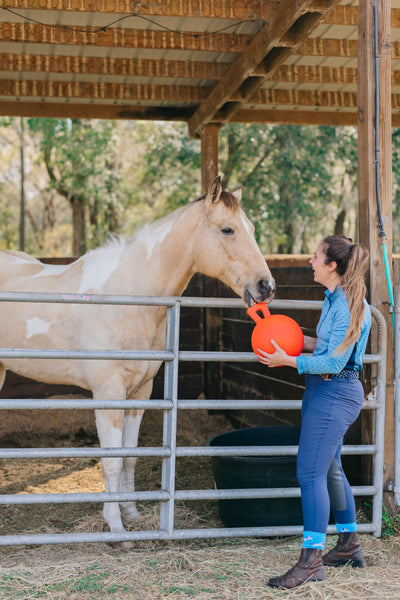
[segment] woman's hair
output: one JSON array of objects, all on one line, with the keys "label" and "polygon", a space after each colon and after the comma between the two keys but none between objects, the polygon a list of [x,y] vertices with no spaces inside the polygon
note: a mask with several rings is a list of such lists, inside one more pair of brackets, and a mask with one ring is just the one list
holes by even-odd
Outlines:
[{"label": "woman's hair", "polygon": [[350,313],[350,324],[345,337],[342,343],[337,349],[337,353],[343,352],[348,347],[353,344],[359,339],[361,330],[361,325],[365,309],[364,300],[366,293],[365,275],[369,267],[369,254],[368,250],[358,244],[354,244],[350,238],[343,236],[334,235],[326,237],[323,241],[323,250],[326,256],[325,263],[337,262],[336,272],[342,277],[340,285],[344,292],[348,301]]}]

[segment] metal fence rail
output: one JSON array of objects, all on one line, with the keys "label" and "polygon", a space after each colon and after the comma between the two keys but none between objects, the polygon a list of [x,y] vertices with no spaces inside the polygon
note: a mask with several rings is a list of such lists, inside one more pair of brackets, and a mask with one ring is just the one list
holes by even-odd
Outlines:
[{"label": "metal fence rail", "polygon": [[[0,449],[0,459],[132,456],[136,457],[160,457],[162,461],[161,491],[125,493],[18,494],[0,495],[0,503],[9,505],[32,504],[131,501],[160,501],[160,529],[118,533],[101,532],[95,533],[34,534],[8,535],[0,536],[0,545],[75,543],[151,540],[289,535],[302,534],[302,526],[178,529],[174,527],[175,501],[300,497],[300,488],[279,488],[220,490],[175,490],[175,459],[183,457],[297,455],[297,446],[282,446],[176,447],[177,410],[247,410],[258,409],[301,410],[301,400],[234,400],[210,399],[204,400],[178,399],[179,362],[194,361],[259,362],[253,353],[233,352],[186,352],[179,350],[180,307],[243,308],[244,304],[238,299],[175,297],[144,297],[97,295],[15,293],[4,291],[0,296],[0,301],[162,306],[167,307],[167,325],[166,348],[163,352],[106,351],[102,350],[16,349],[0,348],[0,358],[58,358],[109,360],[165,360],[164,398],[159,400],[115,400],[77,399],[46,400],[10,399],[0,400],[0,409],[138,409],[156,409],[164,411],[162,447],[122,448],[10,448]],[[373,444],[343,446],[343,455],[369,455],[373,457],[373,485],[352,487],[354,495],[372,497],[372,521],[359,525],[359,532],[369,532],[379,537],[381,532],[386,371],[386,323],[380,312],[371,306],[377,332],[377,353],[365,355],[365,363],[377,365],[377,383],[374,398],[364,403],[363,410],[375,411],[375,439]],[[323,302],[282,300],[272,302],[270,306],[275,309],[319,310]],[[327,533],[335,533],[335,527],[330,524]]]}]

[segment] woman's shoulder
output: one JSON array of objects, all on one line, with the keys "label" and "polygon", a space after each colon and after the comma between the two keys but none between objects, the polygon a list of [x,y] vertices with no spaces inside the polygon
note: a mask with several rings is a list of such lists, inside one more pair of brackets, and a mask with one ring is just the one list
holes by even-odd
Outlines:
[{"label": "woman's shoulder", "polygon": [[363,321],[370,324],[371,322],[371,312],[370,307],[366,299],[364,297],[364,308],[365,306]]},{"label": "woman's shoulder", "polygon": [[330,294],[330,300],[331,304],[337,308],[346,307],[348,307],[348,300],[343,289],[339,286],[337,286],[334,291]]}]

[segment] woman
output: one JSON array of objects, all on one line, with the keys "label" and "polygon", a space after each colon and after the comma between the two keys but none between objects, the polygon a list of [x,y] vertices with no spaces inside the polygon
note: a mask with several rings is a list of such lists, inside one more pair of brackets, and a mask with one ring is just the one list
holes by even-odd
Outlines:
[{"label": "woman", "polygon": [[[328,236],[320,243],[310,261],[314,272],[314,280],[326,286],[325,298],[316,332],[317,338],[305,336],[304,349],[312,351],[312,355],[290,356],[274,342],[275,352],[271,354],[260,351],[260,361],[270,367],[284,365],[296,368],[300,374],[306,373],[306,385],[302,406],[302,423],[297,462],[297,475],[301,490],[304,526],[303,543],[300,558],[296,565],[282,576],[270,579],[267,583],[271,588],[293,588],[305,582],[325,579],[324,566],[337,566],[351,562],[353,567],[363,567],[362,553],[356,530],[356,516],[354,499],[348,482],[341,466],[341,449],[345,433],[358,416],[364,399],[363,388],[359,378],[371,324],[371,314],[365,298],[366,288],[364,278],[368,268],[369,256],[368,251],[344,236]],[[331,507],[333,512],[339,537],[336,547],[322,557]]]}]

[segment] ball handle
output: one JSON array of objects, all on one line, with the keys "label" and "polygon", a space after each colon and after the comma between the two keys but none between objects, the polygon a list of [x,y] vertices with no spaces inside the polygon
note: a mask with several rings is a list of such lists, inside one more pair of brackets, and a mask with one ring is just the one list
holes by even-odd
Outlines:
[{"label": "ball handle", "polygon": [[266,303],[258,303],[251,306],[251,307],[247,309],[247,314],[257,323],[262,320],[262,318],[259,313],[260,311],[264,316],[264,318],[270,316],[270,312],[268,307]]}]

